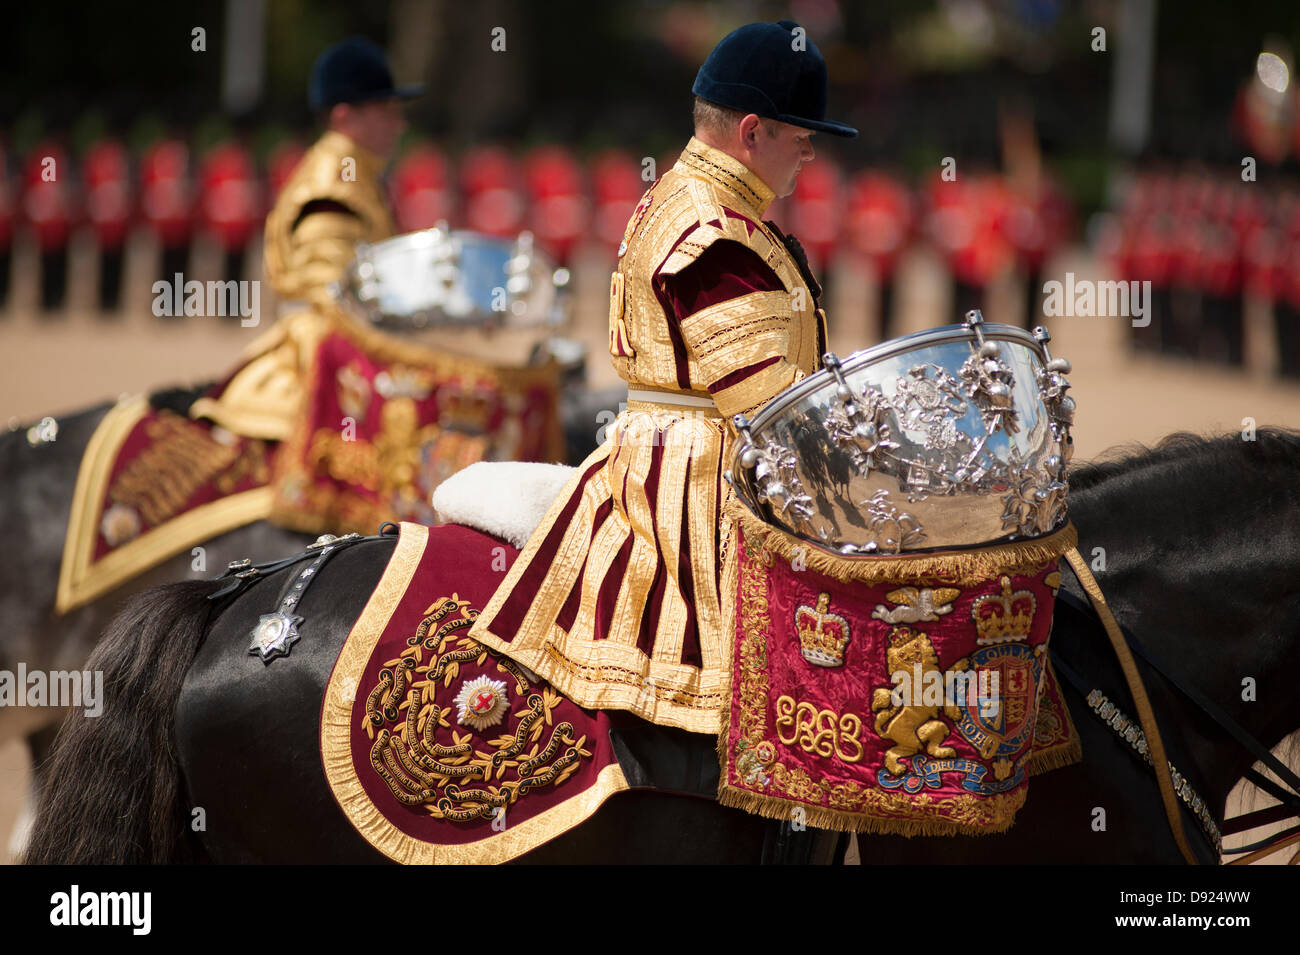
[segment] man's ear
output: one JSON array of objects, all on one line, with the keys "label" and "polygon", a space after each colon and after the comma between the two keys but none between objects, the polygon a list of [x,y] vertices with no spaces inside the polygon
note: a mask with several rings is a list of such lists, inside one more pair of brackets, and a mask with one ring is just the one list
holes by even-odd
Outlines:
[{"label": "man's ear", "polygon": [[741,141],[744,146],[751,149],[756,147],[758,136],[762,129],[762,120],[755,114],[750,113],[744,116],[741,120],[738,127]]},{"label": "man's ear", "polygon": [[338,128],[340,125],[345,124],[351,119],[353,111],[349,103],[338,103],[331,108],[328,115],[329,125],[333,128]]}]

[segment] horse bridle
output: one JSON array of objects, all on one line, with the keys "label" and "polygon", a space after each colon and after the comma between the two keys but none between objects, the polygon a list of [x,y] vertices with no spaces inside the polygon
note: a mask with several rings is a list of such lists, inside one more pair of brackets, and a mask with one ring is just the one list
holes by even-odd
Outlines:
[{"label": "horse bridle", "polygon": [[[1059,673],[1089,702],[1090,710],[1147,762],[1155,774],[1175,842],[1189,864],[1198,864],[1184,835],[1175,794],[1193,814],[1216,856],[1223,854],[1243,854],[1229,865],[1247,864],[1300,842],[1300,824],[1262,840],[1236,849],[1222,850],[1221,837],[1288,819],[1300,819],[1300,778],[1220,707],[1180,676],[1175,670],[1116,620],[1081,554],[1075,548],[1065,555],[1092,606],[1062,588],[1056,598],[1085,617],[1098,619],[1111,639],[1142,722],[1140,730],[1094,686],[1090,685],[1053,647],[1052,660]],[[1279,800],[1281,804],[1239,815],[1216,827],[1205,803],[1167,758],[1150,703],[1130,649],[1281,780],[1290,791],[1252,768],[1246,771],[1244,778]],[[1300,850],[1288,862],[1292,865],[1300,863]]]}]

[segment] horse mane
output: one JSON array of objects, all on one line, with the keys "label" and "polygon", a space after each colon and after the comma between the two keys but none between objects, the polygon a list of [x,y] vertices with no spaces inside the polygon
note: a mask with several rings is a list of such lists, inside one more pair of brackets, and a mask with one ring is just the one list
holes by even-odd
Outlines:
[{"label": "horse mane", "polygon": [[[1140,509],[1156,522],[1180,520],[1187,526],[1208,520],[1203,504],[1229,485],[1245,507],[1212,509],[1228,520],[1248,520],[1295,527],[1296,503],[1300,501],[1300,430],[1269,426],[1256,429],[1253,441],[1244,440],[1239,431],[1210,437],[1182,431],[1168,435],[1151,447],[1138,444],[1121,445],[1103,452],[1102,459],[1084,463],[1069,473],[1070,495],[1080,495],[1093,510]],[[1300,766],[1300,731],[1289,725],[1278,730],[1291,733],[1272,749],[1285,766]],[[1248,782],[1243,786],[1240,812],[1276,804],[1276,800]],[[1292,586],[1277,589],[1276,613],[1283,619],[1296,620]],[[1239,846],[1256,838],[1260,834],[1231,836],[1225,843]],[[1288,538],[1277,538],[1279,548],[1294,548],[1294,533]],[[1257,760],[1253,768],[1267,777],[1272,774]],[[1161,493],[1150,493],[1151,478],[1163,489]]]},{"label": "horse mane", "polygon": [[1291,464],[1300,469],[1300,430],[1269,426],[1257,429],[1254,441],[1243,440],[1239,432],[1210,437],[1188,432],[1176,432],[1168,435],[1151,447],[1136,442],[1107,449],[1100,460],[1093,460],[1070,470],[1069,481],[1071,493],[1088,490],[1110,479],[1127,475],[1148,467],[1175,464],[1200,467],[1237,469],[1246,464]]}]

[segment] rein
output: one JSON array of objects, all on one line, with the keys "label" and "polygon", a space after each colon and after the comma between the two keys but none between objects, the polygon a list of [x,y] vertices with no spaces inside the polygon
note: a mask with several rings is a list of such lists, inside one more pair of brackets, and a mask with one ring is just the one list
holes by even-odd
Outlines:
[{"label": "rein", "polygon": [[[1167,760],[1144,685],[1129,652],[1130,648],[1179,692],[1194,704],[1256,759],[1272,770],[1290,791],[1253,769],[1246,770],[1245,778],[1283,803],[1226,819],[1221,830],[1223,834],[1233,834],[1278,821],[1300,817],[1300,778],[1218,705],[1184,679],[1180,679],[1169,665],[1116,620],[1077,548],[1065,554],[1092,606],[1062,589],[1057,599],[1086,617],[1097,616],[1112,641],[1138,712],[1150,716],[1142,719],[1142,733],[1125,731],[1128,720],[1095,688],[1090,688],[1080,675],[1064,661],[1054,658],[1062,675],[1089,701],[1091,709],[1150,763],[1156,776],[1173,836],[1188,863],[1197,864],[1184,835],[1176,803],[1166,797],[1166,784],[1170,794],[1177,792],[1198,819],[1214,851],[1224,854],[1249,854],[1228,864],[1247,864],[1300,841],[1300,826],[1293,827],[1266,839],[1236,849],[1222,850],[1218,842],[1219,829],[1209,819],[1202,800]],[[1145,736],[1146,747],[1133,738]],[[1300,851],[1288,863],[1300,862]]]}]

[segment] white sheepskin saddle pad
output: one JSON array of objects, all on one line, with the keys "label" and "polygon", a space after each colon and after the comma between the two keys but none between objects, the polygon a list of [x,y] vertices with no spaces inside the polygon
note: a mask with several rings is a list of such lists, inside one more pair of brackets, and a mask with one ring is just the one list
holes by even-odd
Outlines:
[{"label": "white sheepskin saddle pad", "polygon": [[577,469],[566,465],[526,462],[478,462],[458,472],[437,487],[432,496],[432,504],[442,522],[462,524],[504,539],[517,549],[522,549],[550,506]]}]

